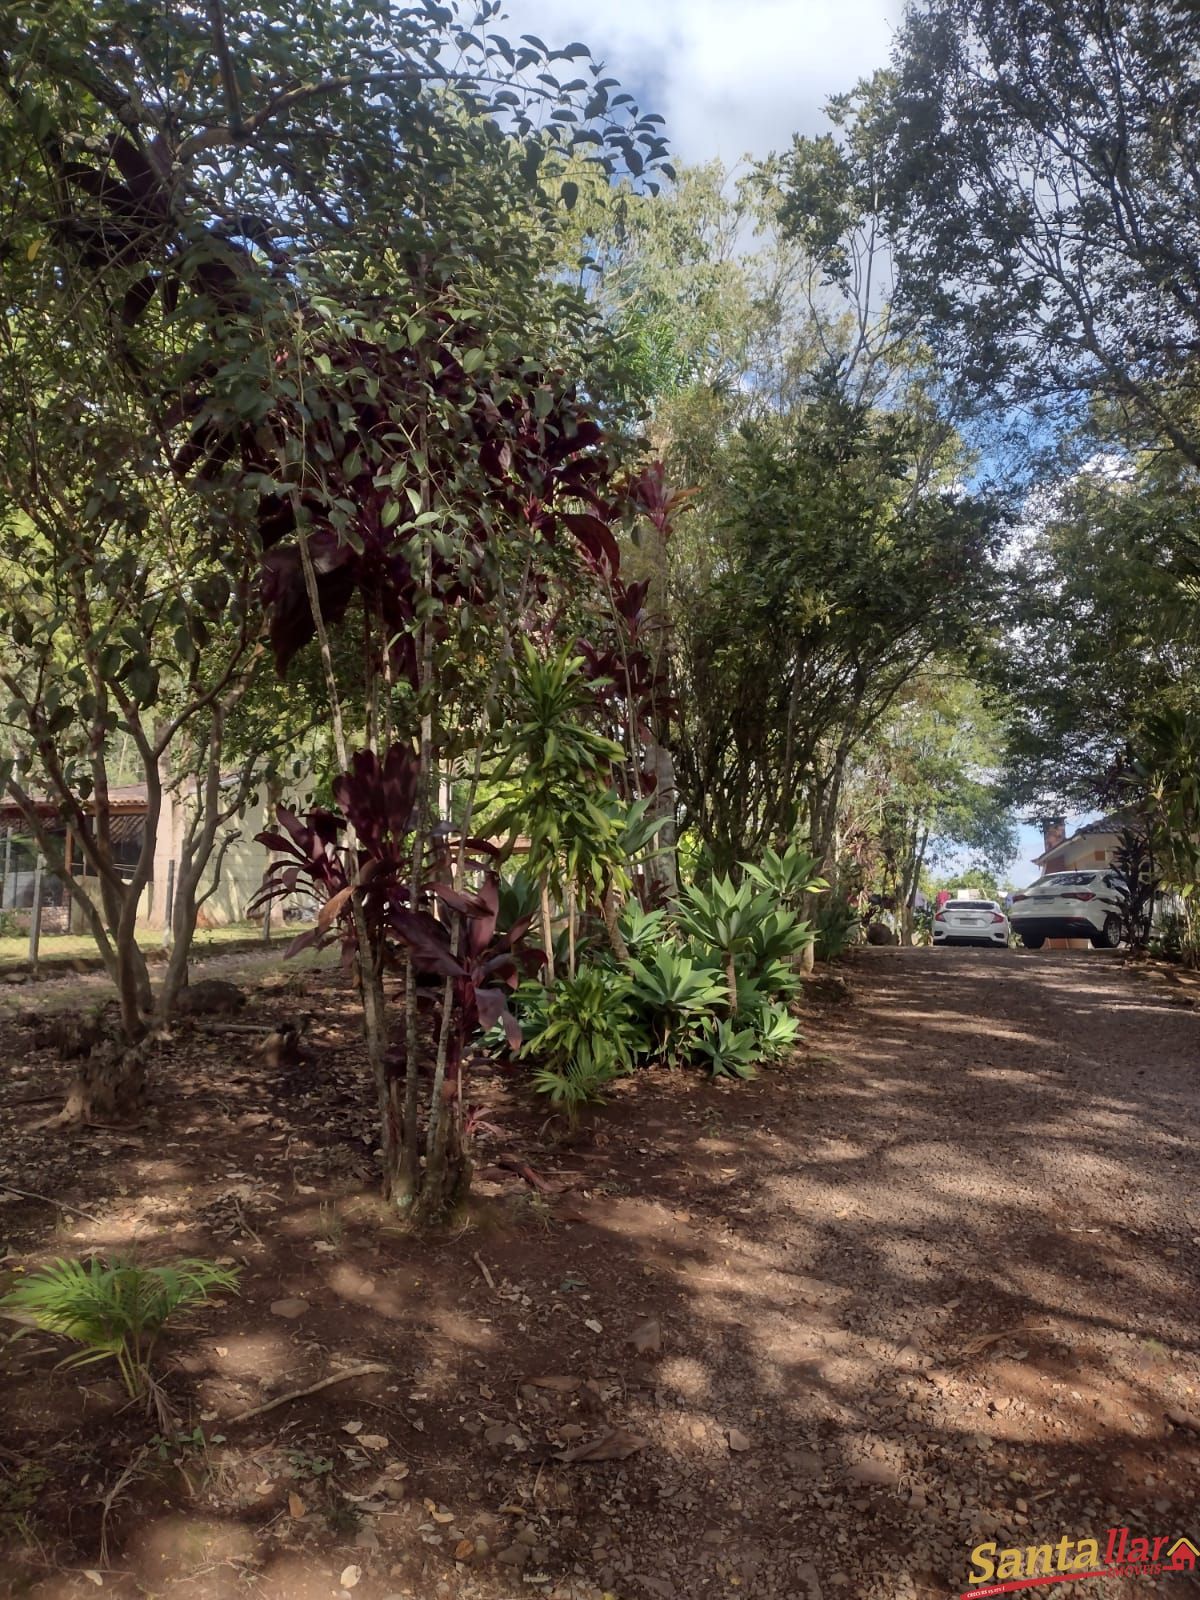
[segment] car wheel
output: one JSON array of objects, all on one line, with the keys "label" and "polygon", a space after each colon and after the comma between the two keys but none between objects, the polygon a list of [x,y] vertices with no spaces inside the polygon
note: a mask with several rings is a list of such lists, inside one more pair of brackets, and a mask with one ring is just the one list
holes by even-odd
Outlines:
[{"label": "car wheel", "polygon": [[1024,948],[1036,950],[1042,948],[1045,942],[1044,936],[1020,935]]},{"label": "car wheel", "polygon": [[1099,934],[1093,935],[1091,942],[1095,948],[1116,949],[1120,946],[1122,939],[1122,927],[1120,918],[1114,915],[1109,915],[1106,919],[1102,929]]}]

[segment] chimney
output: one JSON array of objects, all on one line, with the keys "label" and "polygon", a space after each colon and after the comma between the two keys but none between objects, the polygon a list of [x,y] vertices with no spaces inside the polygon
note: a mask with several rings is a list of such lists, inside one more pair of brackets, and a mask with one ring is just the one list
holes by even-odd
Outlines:
[{"label": "chimney", "polygon": [[1042,826],[1044,846],[1044,852],[1048,853],[1064,843],[1066,839],[1066,819],[1062,817],[1053,817],[1044,821]]}]

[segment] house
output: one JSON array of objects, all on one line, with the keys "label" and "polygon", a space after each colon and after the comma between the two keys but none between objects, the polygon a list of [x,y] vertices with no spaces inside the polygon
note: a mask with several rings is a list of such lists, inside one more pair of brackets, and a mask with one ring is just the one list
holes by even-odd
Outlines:
[{"label": "house", "polygon": [[1183,1571],[1194,1572],[1200,1559],[1200,1549],[1185,1535],[1174,1542],[1167,1553],[1170,1560],[1168,1571]]},{"label": "house", "polygon": [[[219,926],[245,920],[247,907],[257,893],[270,860],[270,854],[254,835],[275,824],[274,806],[264,791],[219,831],[218,840],[233,835],[222,856],[216,887],[200,909],[201,926]],[[138,923],[152,929],[166,929],[174,865],[180,858],[189,816],[189,789],[164,795],[151,874],[139,904]],[[11,800],[0,801],[0,910],[15,916],[18,926],[28,926],[28,913],[33,903],[37,850],[24,817]],[[131,784],[110,790],[109,807],[115,864],[124,877],[132,876],[144,842],[148,804],[146,784]],[[60,806],[50,799],[37,799],[37,810],[51,832],[61,839],[66,870],[90,894],[99,894],[96,879],[88,868],[72,828],[62,820]],[[45,873],[41,885],[43,931],[69,931],[80,923],[65,885],[53,874]],[[214,885],[211,865],[200,894]],[[94,815],[94,802],[88,801],[84,809]]]},{"label": "house", "polygon": [[1033,860],[1043,875],[1065,871],[1093,870],[1113,863],[1125,822],[1119,814],[1110,814],[1094,822],[1085,824],[1068,837],[1064,818],[1051,818],[1043,824],[1044,852]]}]

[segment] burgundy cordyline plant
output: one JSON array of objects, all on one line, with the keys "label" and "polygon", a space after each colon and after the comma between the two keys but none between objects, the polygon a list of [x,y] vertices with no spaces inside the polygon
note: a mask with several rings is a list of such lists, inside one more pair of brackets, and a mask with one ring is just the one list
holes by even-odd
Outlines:
[{"label": "burgundy cordyline plant", "polygon": [[[564,381],[492,370],[485,382],[467,372],[461,322],[426,318],[427,351],[366,349],[360,330],[348,350],[332,351],[304,392],[309,446],[328,436],[328,459],[355,467],[351,483],[323,481],[263,501],[264,587],[279,670],[315,637],[324,664],[342,773],[333,787],[336,810],[316,810],[302,821],[283,810],[279,828],[260,837],[278,856],[259,901],[305,890],[322,904],[316,925],[293,949],[338,938],[361,986],[366,1044],[378,1096],[385,1193],[423,1218],[443,1217],[463,1198],[471,1170],[464,1142],[464,1071],[470,1039],[498,1022],[517,1040],[507,996],[544,957],[526,946],[529,920],[500,926],[496,847],[470,833],[470,816],[489,734],[488,712],[514,631],[553,572],[598,589],[611,602],[609,639],[588,651],[599,689],[622,724],[633,783],[645,786],[641,744],[663,713],[664,679],[642,640],[645,586],[622,583],[616,529],[668,502],[655,469],[621,485],[614,484],[601,432]],[[446,707],[466,652],[491,654],[491,679],[474,709],[474,769],[460,827],[435,814],[435,757],[447,746]],[[366,721],[375,748],[348,752],[330,632],[356,615],[367,639]],[[393,467],[411,475],[412,452],[394,461],[395,434],[424,438],[425,475],[396,494]],[[392,705],[398,691],[417,707],[420,734],[414,742],[393,736]],[[394,1028],[383,979],[390,968],[405,972],[403,1026]],[[283,408],[270,424],[285,436],[299,425]],[[360,421],[347,433],[344,419],[348,393]],[[437,372],[435,404],[419,371]],[[430,414],[438,416],[437,471],[435,466]],[[338,520],[346,504],[356,507],[352,528]],[[368,402],[359,393],[363,372],[370,374]],[[378,460],[361,462],[378,440]]]}]

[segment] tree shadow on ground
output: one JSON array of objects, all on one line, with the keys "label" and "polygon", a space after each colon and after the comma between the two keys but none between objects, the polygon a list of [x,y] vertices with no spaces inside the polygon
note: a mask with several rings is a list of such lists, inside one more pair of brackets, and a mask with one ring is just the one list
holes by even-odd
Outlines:
[{"label": "tree shadow on ground", "polygon": [[[330,1049],[318,1080],[271,1084],[243,1053],[201,1064],[157,1128],[74,1135],[53,1154],[55,1180],[88,1211],[38,1242],[54,1254],[137,1245],[148,1256],[225,1253],[243,1261],[242,1295],[166,1341],[171,1391],[205,1443],[146,1447],[156,1427],[120,1405],[107,1381],[55,1375],[53,1340],[20,1341],[7,1355],[8,1430],[16,1460],[48,1464],[62,1525],[31,1525],[13,1580],[44,1600],[92,1592],[103,1500],[138,1462],[110,1509],[107,1592],[207,1599],[336,1596],[351,1578],[355,1600],[387,1596],[756,1597],[895,1600],[960,1592],[975,1544],[1033,1545],[1126,1527],[1153,1535],[1197,1534],[1200,1435],[1168,1419],[1200,1412],[1191,1152],[1200,1108],[1195,1068],[1200,1021],[1134,988],[1113,961],[1090,955],[879,950],[852,973],[853,1005],[810,1012],[801,1059],[747,1088],[658,1073],[621,1086],[591,1143],[544,1153],[525,1101],[497,1074],[487,1099],[507,1149],[527,1158],[559,1192],[547,1203],[489,1167],[476,1209],[460,1229],[418,1240],[368,1196],[370,1124],[343,1002],[327,1002]],[[645,1445],[623,1462],[564,1464],[562,1454],[612,1428],[628,1429]],[[1078,1582],[1073,1595],[1197,1594],[1189,1577]],[[238,1422],[237,1413],[369,1360],[387,1367]]]}]

